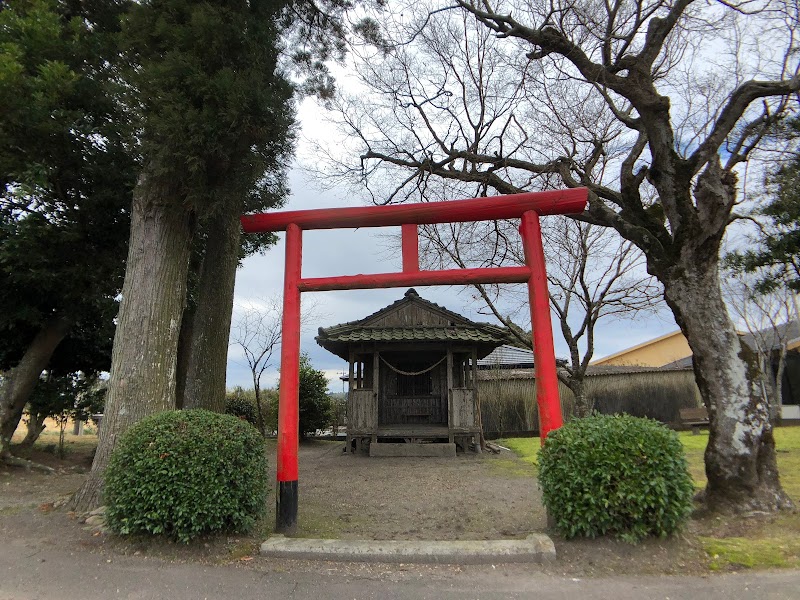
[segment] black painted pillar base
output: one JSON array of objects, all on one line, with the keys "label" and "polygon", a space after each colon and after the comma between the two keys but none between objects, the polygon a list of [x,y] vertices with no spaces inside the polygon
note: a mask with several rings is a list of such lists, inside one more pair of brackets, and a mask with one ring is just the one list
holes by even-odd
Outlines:
[{"label": "black painted pillar base", "polygon": [[278,482],[278,491],[276,499],[276,532],[289,535],[296,533],[297,527],[298,501],[298,480]]}]

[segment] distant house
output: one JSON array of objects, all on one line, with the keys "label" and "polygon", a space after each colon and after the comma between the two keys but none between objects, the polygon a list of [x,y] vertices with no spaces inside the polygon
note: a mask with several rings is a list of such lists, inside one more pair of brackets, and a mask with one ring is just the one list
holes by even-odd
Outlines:
[{"label": "distant house", "polygon": [[[692,353],[687,340],[680,331],[675,331],[591,362],[592,367],[615,366],[626,366],[659,367],[669,369],[692,368]],[[797,321],[792,321],[772,329],[768,329],[757,332],[758,337],[764,347],[769,347],[776,353],[782,340],[788,340],[786,362],[782,383],[782,403],[780,413],[782,420],[788,421],[800,420],[800,326]],[[752,348],[756,349],[758,345],[753,334],[740,332],[741,339]]]},{"label": "distant house", "polygon": [[691,356],[691,350],[686,339],[680,330],[678,330],[631,347],[591,362],[592,366],[635,366],[662,367]]},{"label": "distant house", "polygon": [[501,345],[486,356],[477,361],[478,370],[493,369],[516,369],[533,368],[534,364],[534,355],[532,350],[509,345]]}]

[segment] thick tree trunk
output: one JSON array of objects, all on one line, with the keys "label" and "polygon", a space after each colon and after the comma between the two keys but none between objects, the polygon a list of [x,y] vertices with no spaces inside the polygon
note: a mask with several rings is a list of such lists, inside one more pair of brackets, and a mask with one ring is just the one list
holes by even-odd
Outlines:
[{"label": "thick tree trunk", "polygon": [[173,408],[175,403],[177,345],[186,295],[186,285],[191,239],[192,216],[169,186],[147,181],[142,176],[137,187],[132,208],[130,241],[120,309],[113,347],[111,373],[98,447],[89,477],[71,500],[73,510],[85,511],[100,504],[104,470],[119,437],[127,428],[148,415]]},{"label": "thick tree trunk", "polygon": [[240,222],[241,206],[239,202],[233,202],[228,210],[214,219],[213,226],[208,228],[205,253],[197,291],[197,307],[193,318],[191,351],[186,376],[184,399],[184,408],[203,408],[217,412],[224,412],[225,406],[227,360],[233,305],[234,288],[241,234]]},{"label": "thick tree trunk", "polygon": [[761,360],[765,363],[764,370],[768,375],[768,386],[770,402],[770,415],[773,425],[780,423],[781,419],[782,403],[782,381],[786,363],[786,352],[785,347],[780,350],[778,358],[777,367],[774,371],[770,362],[770,357]]},{"label": "thick tree trunk", "polygon": [[583,418],[591,415],[594,408],[594,404],[593,399],[587,396],[583,376],[577,377],[573,376],[569,382],[568,386],[573,393],[574,397],[574,408],[573,417],[578,418]]},{"label": "thick tree trunk", "polygon": [[72,324],[71,320],[64,318],[54,318],[45,324],[32,341],[19,363],[8,375],[2,398],[0,398],[0,458],[6,458],[10,453],[11,439],[21,419],[24,408],[40,377],[59,343],[65,338]]},{"label": "thick tree trunk", "polygon": [[191,350],[193,335],[193,328],[195,309],[195,305],[186,305],[182,318],[178,343],[176,369],[176,388],[175,409],[183,409],[185,406],[185,400],[186,380],[191,357]]},{"label": "thick tree trunk", "polygon": [[194,317],[197,306],[197,296],[202,265],[205,254],[205,242],[206,236],[203,230],[194,232],[187,279],[187,297],[184,310],[179,338],[176,377],[176,409],[184,409],[187,374],[190,365],[193,337],[193,331]]},{"label": "thick tree trunk", "polygon": [[20,443],[14,446],[14,448],[27,449],[31,448],[38,439],[45,428],[44,420],[45,420],[43,415],[35,414],[30,414],[27,424],[26,436]]},{"label": "thick tree trunk", "polygon": [[665,296],[693,352],[695,377],[711,420],[710,435],[705,454],[705,464],[708,483],[704,495],[707,506],[714,510],[730,510],[741,512],[787,508],[791,506],[791,501],[781,488],[776,461],[775,445],[768,404],[763,396],[762,377],[755,354],[741,343],[727,312],[720,291],[717,260],[697,257],[685,252],[671,271],[674,275],[662,278],[665,288]]}]

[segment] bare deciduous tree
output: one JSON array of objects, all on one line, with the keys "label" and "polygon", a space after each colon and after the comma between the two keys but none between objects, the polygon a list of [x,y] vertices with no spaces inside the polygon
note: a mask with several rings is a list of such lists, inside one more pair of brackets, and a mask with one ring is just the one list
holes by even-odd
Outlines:
[{"label": "bare deciduous tree", "polygon": [[774,421],[779,418],[782,394],[782,382],[789,342],[797,335],[797,328],[792,325],[796,318],[793,293],[786,285],[777,285],[768,290],[760,290],[758,284],[759,273],[743,273],[738,271],[723,279],[723,291],[730,311],[735,320],[743,325],[749,335],[746,341],[756,355],[761,369],[765,376],[765,384],[764,395],[769,402],[771,416]]},{"label": "bare deciduous tree", "polygon": [[[594,353],[595,328],[601,318],[629,318],[643,310],[652,310],[662,292],[654,279],[646,273],[641,252],[630,242],[623,243],[607,229],[561,217],[545,220],[543,227],[551,306],[558,319],[560,331],[569,348],[569,361],[558,368],[559,379],[575,394],[575,416],[587,416],[594,408],[592,398],[585,393],[584,376]],[[422,228],[422,251],[429,267],[444,268],[456,266],[461,268],[518,265],[525,263],[515,221],[449,224]],[[518,342],[530,347],[532,338],[525,328],[530,325],[527,290],[517,286],[476,284],[474,288],[490,313],[512,331]]]},{"label": "bare deciduous tree", "polygon": [[569,0],[491,1],[454,0],[451,4],[432,2],[393,3],[394,12],[381,18],[384,28],[380,49],[358,65],[363,87],[356,98],[344,104],[342,125],[352,134],[359,163],[350,171],[369,186],[378,183],[375,196],[391,203],[421,196],[433,189],[446,192],[469,183],[483,193],[510,193],[559,186],[590,188],[590,207],[583,220],[614,229],[644,253],[648,271],[664,286],[664,297],[693,352],[697,382],[710,415],[711,433],[705,456],[708,483],[704,497],[710,508],[740,511],[781,509],[792,505],[779,483],[773,432],[766,405],[760,401],[762,377],[746,359],[720,290],[719,257],[722,240],[740,197],[739,171],[766,148],[768,130],[793,108],[800,81],[797,42],[799,7],[789,0],[706,1],[696,0],[580,1]]},{"label": "bare deciduous tree", "polygon": [[[282,301],[278,296],[246,304],[235,320],[231,332],[231,343],[239,346],[242,350],[250,371],[254,388],[257,412],[257,425],[262,434],[267,433],[263,415],[269,407],[263,405],[264,399],[261,388],[262,375],[274,364],[273,359],[280,347],[282,330]],[[303,323],[318,321],[320,316],[317,301],[303,299]]]},{"label": "bare deciduous tree", "polygon": [[261,388],[261,379],[264,373],[272,364],[272,358],[281,343],[281,304],[279,300],[273,298],[262,302],[248,304],[236,319],[231,332],[231,342],[241,347],[250,371],[254,388],[257,413],[257,427],[262,434],[266,433],[264,421]]}]

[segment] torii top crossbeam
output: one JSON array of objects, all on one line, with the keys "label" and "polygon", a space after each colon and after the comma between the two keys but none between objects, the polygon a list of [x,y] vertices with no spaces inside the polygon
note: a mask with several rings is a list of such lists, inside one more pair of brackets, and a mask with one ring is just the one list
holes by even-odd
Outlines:
[{"label": "torii top crossbeam", "polygon": [[521,218],[524,213],[532,210],[541,216],[559,214],[576,214],[585,210],[588,194],[587,188],[523,193],[503,196],[487,197],[441,202],[287,211],[260,214],[244,215],[241,219],[244,233],[285,231],[290,223],[305,230],[394,226],[409,224],[434,224],[452,222],[465,222]]},{"label": "torii top crossbeam", "polygon": [[[549,301],[539,219],[539,215],[576,214],[584,211],[588,197],[588,189],[578,188],[443,202],[276,212],[242,216],[244,233],[287,231],[286,241],[277,454],[276,530],[289,533],[295,531],[297,523],[298,491],[300,303],[300,292],[311,291],[438,285],[461,285],[475,283],[527,283],[532,321],[535,373],[541,437],[562,424],[549,305]],[[526,266],[428,271],[419,270],[417,225],[521,218],[520,230],[526,261]],[[303,279],[301,275],[302,251],[302,230],[394,226],[402,227],[403,272]]]}]

